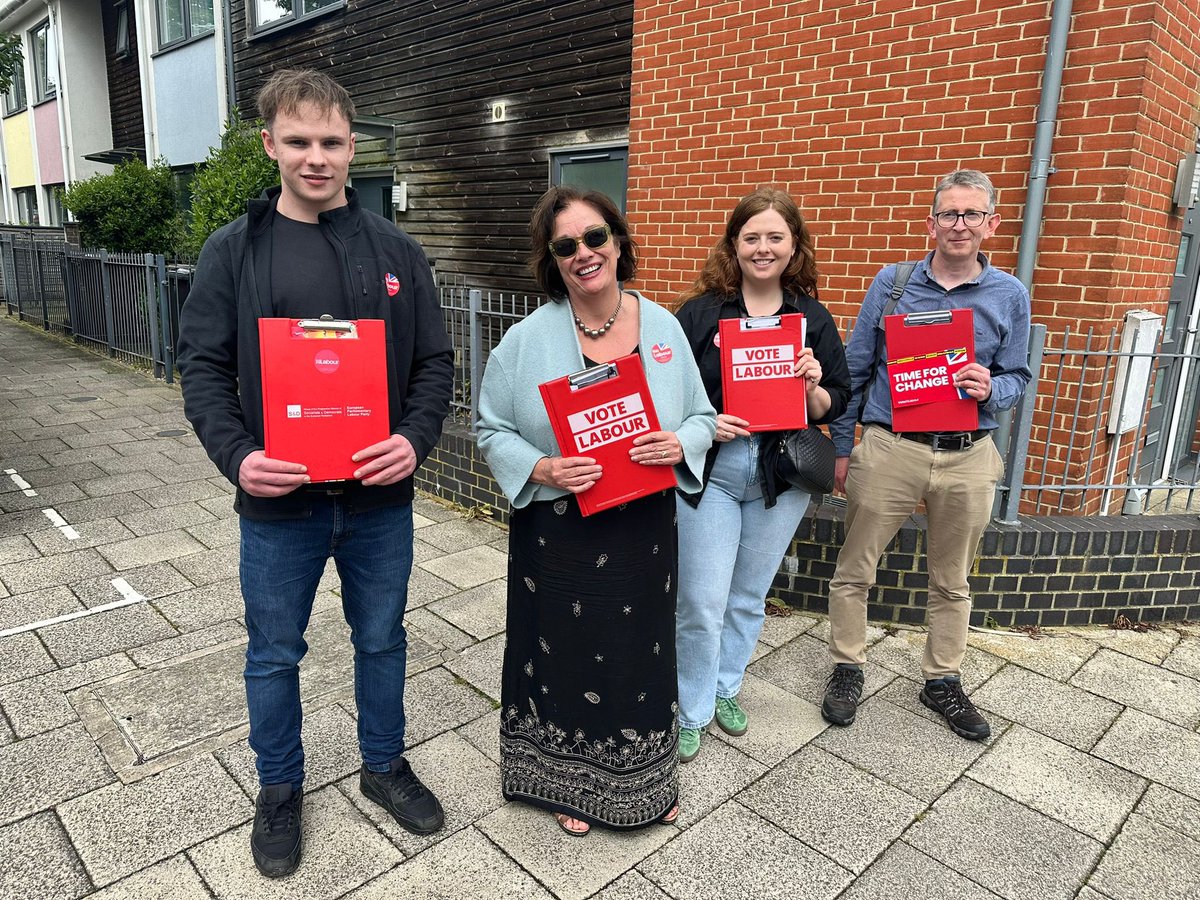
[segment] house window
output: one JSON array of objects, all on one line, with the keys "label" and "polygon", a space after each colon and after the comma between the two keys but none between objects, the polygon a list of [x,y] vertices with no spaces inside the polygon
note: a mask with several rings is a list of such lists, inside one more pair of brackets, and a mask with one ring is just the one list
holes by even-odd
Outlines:
[{"label": "house window", "polygon": [[624,214],[626,194],[628,150],[626,145],[590,145],[550,150],[550,182],[551,186],[568,185],[585,190],[596,190],[609,196]]},{"label": "house window", "polygon": [[65,211],[61,201],[61,192],[66,186],[60,183],[44,186],[47,201],[45,205],[46,213],[44,225],[61,226],[65,219]]},{"label": "house window", "polygon": [[286,22],[300,21],[321,12],[331,9],[344,6],[345,0],[254,0],[255,20],[256,28],[261,29],[282,24]]},{"label": "house window", "polygon": [[160,49],[212,32],[215,28],[213,0],[156,0]]},{"label": "house window", "polygon": [[17,202],[17,215],[19,224],[28,225],[39,225],[39,220],[37,194],[34,187],[18,188],[12,191]]},{"label": "house window", "polygon": [[57,92],[57,54],[48,20],[30,31],[36,103],[56,97]]},{"label": "house window", "polygon": [[129,9],[126,1],[115,4],[116,29],[114,54],[116,58],[121,59],[128,57],[130,50]]},{"label": "house window", "polygon": [[23,61],[14,69],[10,86],[4,97],[4,112],[6,116],[25,109],[27,103],[26,94],[26,88]]}]

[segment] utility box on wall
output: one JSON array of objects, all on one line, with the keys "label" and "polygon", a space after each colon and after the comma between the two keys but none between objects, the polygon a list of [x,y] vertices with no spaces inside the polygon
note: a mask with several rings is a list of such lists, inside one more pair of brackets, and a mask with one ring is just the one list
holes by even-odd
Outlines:
[{"label": "utility box on wall", "polygon": [[1148,395],[1153,359],[1163,327],[1163,316],[1143,310],[1132,310],[1125,314],[1124,323],[1107,428],[1108,434],[1123,434],[1136,428],[1142,421]]}]

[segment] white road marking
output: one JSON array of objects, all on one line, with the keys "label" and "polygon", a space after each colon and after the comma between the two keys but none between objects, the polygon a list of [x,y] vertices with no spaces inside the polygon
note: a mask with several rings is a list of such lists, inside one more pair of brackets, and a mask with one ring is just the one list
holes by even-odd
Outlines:
[{"label": "white road marking", "polygon": [[37,496],[37,492],[33,490],[30,484],[26,481],[13,469],[7,469],[3,472],[7,474],[17,487],[21,489],[26,496],[33,497]]},{"label": "white road marking", "polygon": [[0,631],[0,638],[6,637],[65,622],[91,616],[106,611],[145,602],[147,598],[141,595],[122,578],[116,578],[111,581],[114,588],[121,594],[123,599],[106,604],[48,619],[38,621]]},{"label": "white road marking", "polygon": [[74,540],[80,537],[79,533],[53,508],[47,508],[42,510],[44,514],[50,521],[69,540]]}]

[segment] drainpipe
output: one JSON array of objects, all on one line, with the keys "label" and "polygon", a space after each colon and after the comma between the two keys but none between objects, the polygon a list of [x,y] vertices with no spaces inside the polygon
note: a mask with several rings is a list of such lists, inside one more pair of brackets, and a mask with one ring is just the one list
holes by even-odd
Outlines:
[{"label": "drainpipe", "polygon": [[231,0],[223,0],[224,27],[223,31],[225,50],[227,113],[226,118],[228,118],[228,110],[237,106],[236,84],[234,77],[234,45],[231,27]]},{"label": "drainpipe", "polygon": [[56,104],[64,179],[64,184],[68,185],[75,181],[75,168],[67,120],[69,96],[64,74],[63,47],[64,38],[62,32],[61,19],[57,5],[46,0],[47,13],[51,26],[51,37],[55,45],[55,73],[57,93]]},{"label": "drainpipe", "polygon": [[1051,149],[1057,122],[1057,109],[1060,97],[1067,42],[1071,26],[1072,0],[1054,0],[1050,29],[1042,80],[1042,87],[1037,114],[1031,166],[1023,222],[1018,247],[1016,277],[1031,291],[1032,286],[1048,176],[1057,170],[1051,165]]}]

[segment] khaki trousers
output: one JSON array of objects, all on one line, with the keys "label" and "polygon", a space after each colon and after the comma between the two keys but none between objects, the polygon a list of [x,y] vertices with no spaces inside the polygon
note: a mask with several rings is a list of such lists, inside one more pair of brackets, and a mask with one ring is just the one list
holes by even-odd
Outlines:
[{"label": "khaki trousers", "polygon": [[968,577],[982,535],[990,519],[996,483],[1003,476],[1004,463],[989,435],[964,451],[937,451],[925,444],[905,439],[878,426],[866,426],[862,440],[851,454],[846,486],[848,502],[844,540],[829,591],[830,638],[829,651],[834,663],[864,664],[868,593],[876,582],[877,566],[884,550],[922,499],[926,505],[928,587],[926,616],[929,634],[921,666],[925,679],[958,674],[965,651],[971,605]]}]

